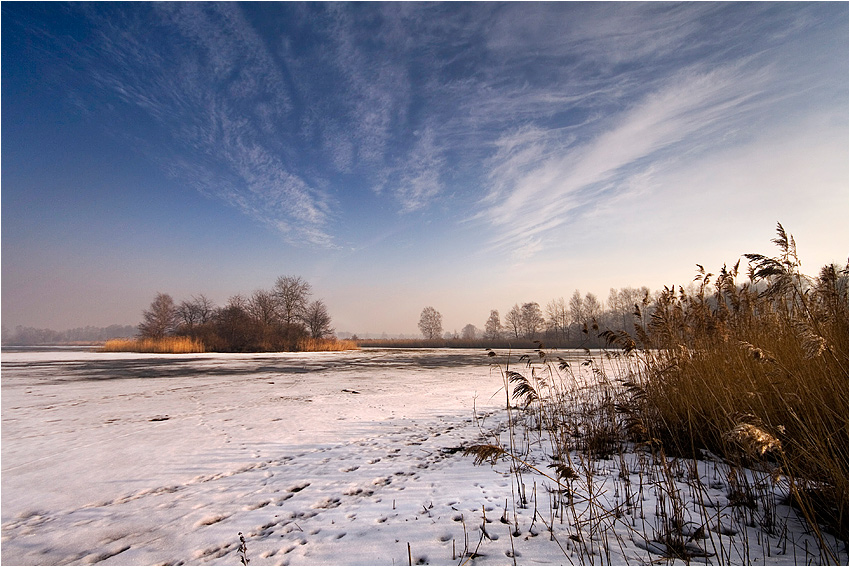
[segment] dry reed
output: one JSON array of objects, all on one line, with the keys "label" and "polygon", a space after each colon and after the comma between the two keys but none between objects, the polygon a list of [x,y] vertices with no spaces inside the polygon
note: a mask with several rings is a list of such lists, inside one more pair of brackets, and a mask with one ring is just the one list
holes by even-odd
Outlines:
[{"label": "dry reed", "polygon": [[[805,560],[833,564],[846,557],[850,436],[848,425],[848,267],[826,266],[815,279],[801,274],[793,238],[779,225],[774,243],[780,247],[780,256],[746,255],[751,264],[748,283],[737,283],[738,267],[722,268],[716,278],[700,267],[695,291],[666,288],[656,301],[650,325],[636,323],[634,337],[620,331],[599,333],[611,344],[622,348],[622,352],[554,359],[540,347],[518,360],[494,365],[504,376],[509,443],[505,444],[496,431],[490,441],[466,448],[479,464],[508,458],[515,481],[514,493],[520,507],[528,505],[523,471],[536,471],[563,492],[550,520],[550,528],[557,514],[572,516],[581,562],[594,559],[594,533],[607,546],[607,537],[619,538],[603,518],[644,512],[639,495],[650,485],[655,492],[660,513],[650,531],[641,533],[650,552],[685,561],[714,555],[723,563],[752,563],[751,542],[733,543],[718,536],[724,534],[714,512],[703,504],[695,507],[701,531],[711,540],[698,548],[684,523],[683,481],[698,503],[705,501],[707,474],[696,474],[697,467],[727,468],[728,507],[735,522],[761,526],[766,536],[785,538],[775,494],[784,493],[815,535],[817,549],[805,547]],[[598,460],[618,455],[622,464],[619,485],[625,496],[622,506],[610,511],[593,494],[601,493],[594,479]],[[546,447],[554,472],[545,472],[528,463],[531,446]],[[626,464],[625,453],[635,450],[636,463]],[[797,545],[784,539],[781,548],[790,545],[796,559]],[[637,469],[640,487],[631,486]]]},{"label": "dry reed", "polygon": [[204,344],[199,340],[188,337],[165,337],[157,339],[151,338],[127,339],[116,339],[108,340],[101,349],[102,352],[130,352],[172,354],[199,353],[205,352]]},{"label": "dry reed", "polygon": [[359,347],[356,341],[348,340],[344,340],[333,338],[303,338],[298,341],[297,346],[297,350],[304,352],[344,351],[349,350],[358,350]]},{"label": "dry reed", "polygon": [[667,289],[658,300],[645,344],[653,349],[646,352],[646,365],[638,372],[641,397],[633,397],[631,407],[641,409],[634,417],[646,426],[645,437],[659,439],[669,451],[687,455],[695,448],[706,448],[730,461],[745,464],[760,460],[778,464],[791,483],[790,492],[812,524],[823,523],[832,534],[847,539],[850,463],[848,420],[848,317],[847,268],[825,267],[817,279],[801,274],[793,239],[779,224],[775,241],[781,252],[776,259],[750,253],[750,281],[740,286],[735,280],[738,268],[722,269],[716,281],[700,269],[698,290],[693,294]]}]

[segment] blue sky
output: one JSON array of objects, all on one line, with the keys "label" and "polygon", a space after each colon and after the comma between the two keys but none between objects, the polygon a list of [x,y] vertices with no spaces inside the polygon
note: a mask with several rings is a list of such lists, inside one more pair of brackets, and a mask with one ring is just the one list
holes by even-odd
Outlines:
[{"label": "blue sky", "polygon": [[158,290],[182,299],[202,292],[222,305],[230,295],[271,287],[278,275],[301,275],[327,304],[338,330],[362,333],[412,333],[426,304],[442,312],[446,330],[484,324],[491,308],[504,314],[515,303],[569,297],[576,288],[606,298],[610,287],[688,284],[698,262],[713,271],[749,252],[770,252],[776,221],[794,235],[807,272],[848,257],[848,7],[847,3],[29,3],[2,3],[2,324],[59,328],[136,323]]}]

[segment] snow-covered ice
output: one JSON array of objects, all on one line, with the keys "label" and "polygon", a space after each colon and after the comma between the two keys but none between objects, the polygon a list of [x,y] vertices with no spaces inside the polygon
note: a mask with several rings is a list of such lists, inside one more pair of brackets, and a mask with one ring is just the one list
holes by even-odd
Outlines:
[{"label": "snow-covered ice", "polygon": [[[477,466],[459,450],[505,428],[503,379],[481,350],[365,350],[339,353],[154,355],[88,352],[83,350],[2,352],[2,564],[240,564],[240,533],[249,564],[407,565],[413,564],[644,564],[665,559],[663,545],[649,537],[659,505],[648,484],[639,496],[644,517],[609,518],[599,509],[595,523],[556,513],[559,494],[547,479],[528,470],[522,476],[530,503],[525,509],[517,504],[515,479],[507,462]],[[736,522],[721,482],[699,496],[703,509],[716,511],[706,536],[695,534],[693,548],[708,551],[705,558],[696,553],[691,562],[791,564],[817,560],[814,537],[807,535],[789,507],[776,506],[786,533],[767,537]],[[624,461],[599,461],[593,468],[596,503],[603,501],[613,510],[639,478],[638,454],[628,454]],[[717,463],[700,462],[708,486],[719,472]]]}]

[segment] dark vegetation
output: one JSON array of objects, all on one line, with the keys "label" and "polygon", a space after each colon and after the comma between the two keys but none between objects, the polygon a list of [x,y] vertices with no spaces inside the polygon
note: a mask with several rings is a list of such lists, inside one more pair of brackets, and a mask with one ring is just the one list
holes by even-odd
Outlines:
[{"label": "dark vegetation", "polygon": [[[427,339],[356,339],[357,344],[362,347],[431,349],[440,348],[483,349],[489,348],[496,349],[510,349],[517,351],[528,349],[536,349],[541,341],[523,338],[515,339],[504,337],[493,339],[479,338],[469,339],[450,337],[449,338]],[[581,342],[577,338],[575,342],[563,343],[556,348],[582,348],[587,345],[587,341]],[[594,346],[590,347],[595,349],[597,341],[600,345],[605,345],[604,338],[590,341]],[[547,348],[550,343],[546,342]]]},{"label": "dark vegetation", "polygon": [[[143,315],[143,320],[139,327],[139,341],[114,345],[116,350],[133,350],[148,340],[152,350],[162,345],[162,349],[153,352],[169,352],[169,345],[174,345],[182,352],[212,351],[217,352],[267,352],[356,348],[354,343],[332,339],[331,318],[323,301],[319,300],[310,301],[311,285],[300,277],[280,276],[271,290],[258,290],[248,297],[237,295],[230,298],[225,306],[218,307],[204,295],[195,296],[178,304],[167,294],[159,293]],[[180,341],[167,340],[174,338],[187,339]]]}]

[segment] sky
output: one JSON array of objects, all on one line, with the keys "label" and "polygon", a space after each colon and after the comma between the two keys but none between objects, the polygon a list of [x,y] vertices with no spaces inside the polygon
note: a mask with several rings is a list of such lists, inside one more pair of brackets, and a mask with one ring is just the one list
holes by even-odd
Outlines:
[{"label": "sky", "polygon": [[55,328],[136,324],[158,291],[180,300],[202,293],[221,305],[231,296],[271,288],[279,275],[301,275],[327,305],[338,332],[416,334],[421,309],[432,305],[442,314],[444,330],[459,330],[469,322],[482,329],[492,308],[504,314],[516,303],[568,298],[576,289],[606,298],[610,288],[689,284],[699,263],[714,273],[750,252],[772,254],[777,221],[795,237],[806,274],[848,258],[848,105],[848,3],[406,3],[1,3],[2,15],[2,186],[2,324]]}]

